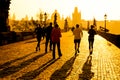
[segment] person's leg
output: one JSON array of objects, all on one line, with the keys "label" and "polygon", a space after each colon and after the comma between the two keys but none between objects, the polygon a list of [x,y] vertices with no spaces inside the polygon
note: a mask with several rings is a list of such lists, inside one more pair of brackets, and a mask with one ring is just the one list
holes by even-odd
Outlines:
[{"label": "person's leg", "polygon": [[93,52],[93,48],[94,40],[95,39],[91,40],[91,46]]},{"label": "person's leg", "polygon": [[75,43],[74,47],[75,45],[75,56],[77,53],[77,40],[74,40],[74,45]]},{"label": "person's leg", "polygon": [[49,40],[50,39],[46,38],[45,49],[45,53],[47,53],[47,48]]},{"label": "person's leg", "polygon": [[38,51],[39,45],[40,41],[39,43],[39,38],[37,38],[37,42],[36,51]]},{"label": "person's leg", "polygon": [[92,54],[93,50],[93,44],[94,40],[92,38],[89,42],[90,47],[89,45],[90,54]]},{"label": "person's leg", "polygon": [[40,51],[40,46],[41,38],[39,38],[38,41],[38,48]]},{"label": "person's leg", "polygon": [[40,51],[40,41],[38,41],[36,49],[37,52],[39,48]]},{"label": "person's leg", "polygon": [[53,59],[55,59],[55,49],[56,43],[53,43],[53,52],[52,56],[53,54]]},{"label": "person's leg", "polygon": [[88,49],[92,49],[92,41],[90,39],[90,48]]},{"label": "person's leg", "polygon": [[59,57],[63,56],[62,55],[60,47],[60,42],[57,43],[58,53]]},{"label": "person's leg", "polygon": [[81,39],[79,39],[78,42],[78,52],[79,54],[80,43]]},{"label": "person's leg", "polygon": [[74,44],[75,50],[76,52],[77,44],[76,39],[75,41],[74,39]]},{"label": "person's leg", "polygon": [[77,43],[75,43],[75,51],[77,48]]},{"label": "person's leg", "polygon": [[91,47],[91,39],[88,39],[89,43],[89,53],[92,54]]},{"label": "person's leg", "polygon": [[50,38],[50,52],[52,49],[52,40]]},{"label": "person's leg", "polygon": [[89,45],[89,51],[90,49],[90,41],[91,43],[90,39],[88,39]]}]

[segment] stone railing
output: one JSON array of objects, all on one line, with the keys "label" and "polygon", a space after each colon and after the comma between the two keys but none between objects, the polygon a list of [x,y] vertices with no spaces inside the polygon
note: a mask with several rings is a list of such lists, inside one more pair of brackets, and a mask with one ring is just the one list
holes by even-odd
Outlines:
[{"label": "stone railing", "polygon": [[0,45],[3,45],[16,42],[25,40],[35,38],[35,34],[32,32],[1,32],[0,35]]},{"label": "stone railing", "polygon": [[120,47],[120,35],[110,34],[112,33],[107,33],[99,31],[98,30],[98,34],[106,39],[117,46],[119,49]]}]

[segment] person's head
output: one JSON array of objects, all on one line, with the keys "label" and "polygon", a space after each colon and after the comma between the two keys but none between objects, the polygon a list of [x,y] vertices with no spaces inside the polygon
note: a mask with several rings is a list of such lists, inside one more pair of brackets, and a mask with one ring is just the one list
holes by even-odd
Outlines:
[{"label": "person's head", "polygon": [[76,28],[79,28],[79,24],[76,24]]},{"label": "person's head", "polygon": [[52,26],[52,22],[50,22],[50,26]]},{"label": "person's head", "polygon": [[91,25],[91,29],[95,28],[94,27],[94,25]]},{"label": "person's head", "polygon": [[40,23],[39,25],[38,23],[38,27],[41,27]]},{"label": "person's head", "polygon": [[55,28],[58,28],[60,26],[57,24],[55,24]]}]

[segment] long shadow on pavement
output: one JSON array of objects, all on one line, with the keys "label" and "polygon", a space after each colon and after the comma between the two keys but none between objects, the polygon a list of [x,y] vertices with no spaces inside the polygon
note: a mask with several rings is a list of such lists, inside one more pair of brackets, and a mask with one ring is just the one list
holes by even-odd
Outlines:
[{"label": "long shadow on pavement", "polygon": [[37,42],[37,40],[34,40],[25,42],[26,43],[30,43]]},{"label": "long shadow on pavement", "polygon": [[0,70],[0,78],[2,78],[6,76],[10,75],[16,72],[17,72],[28,65],[36,60],[41,57],[45,55],[46,54],[41,54],[39,55],[38,55],[32,58],[25,61],[20,64],[15,66],[11,66],[3,69],[4,70]]},{"label": "long shadow on pavement", "polygon": [[8,67],[13,63],[19,60],[21,60],[31,55],[32,54],[37,52],[33,52],[31,53],[26,55],[16,59],[3,63],[5,64],[0,64],[0,69],[3,69]]},{"label": "long shadow on pavement", "polygon": [[50,80],[64,80],[68,77],[66,76],[69,76],[73,68],[74,67],[72,67],[76,58],[76,56],[71,57],[67,62],[66,60],[66,63],[60,68],[62,69],[57,70],[51,75]]},{"label": "long shadow on pavement", "polygon": [[92,73],[91,71],[92,61],[91,63],[92,59],[92,56],[90,54],[87,58],[87,59],[82,68],[82,72],[83,70],[82,74],[79,74],[79,80],[91,80],[91,79],[94,75],[93,71]]},{"label": "long shadow on pavement", "polygon": [[35,78],[48,67],[53,64],[53,63],[59,59],[59,58],[55,59],[52,59],[47,62],[35,70],[33,71],[31,71],[25,74],[21,77],[17,78],[17,80],[33,80]]}]

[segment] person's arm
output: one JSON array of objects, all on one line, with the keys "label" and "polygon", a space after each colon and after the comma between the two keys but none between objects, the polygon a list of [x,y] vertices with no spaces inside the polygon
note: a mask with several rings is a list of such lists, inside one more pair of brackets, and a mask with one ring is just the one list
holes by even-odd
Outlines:
[{"label": "person's arm", "polygon": [[37,29],[37,28],[35,28],[34,32],[36,35]]},{"label": "person's arm", "polygon": [[54,29],[52,29],[51,34],[51,40],[53,41]]},{"label": "person's arm", "polygon": [[90,34],[90,30],[88,30],[88,34]]},{"label": "person's arm", "polygon": [[59,31],[59,37],[62,37],[61,30],[60,28]]},{"label": "person's arm", "polygon": [[95,36],[97,33],[97,31],[95,29],[94,32]]},{"label": "person's arm", "polygon": [[81,35],[83,38],[83,31],[81,29]]},{"label": "person's arm", "polygon": [[75,28],[73,31],[73,35],[75,35]]}]

